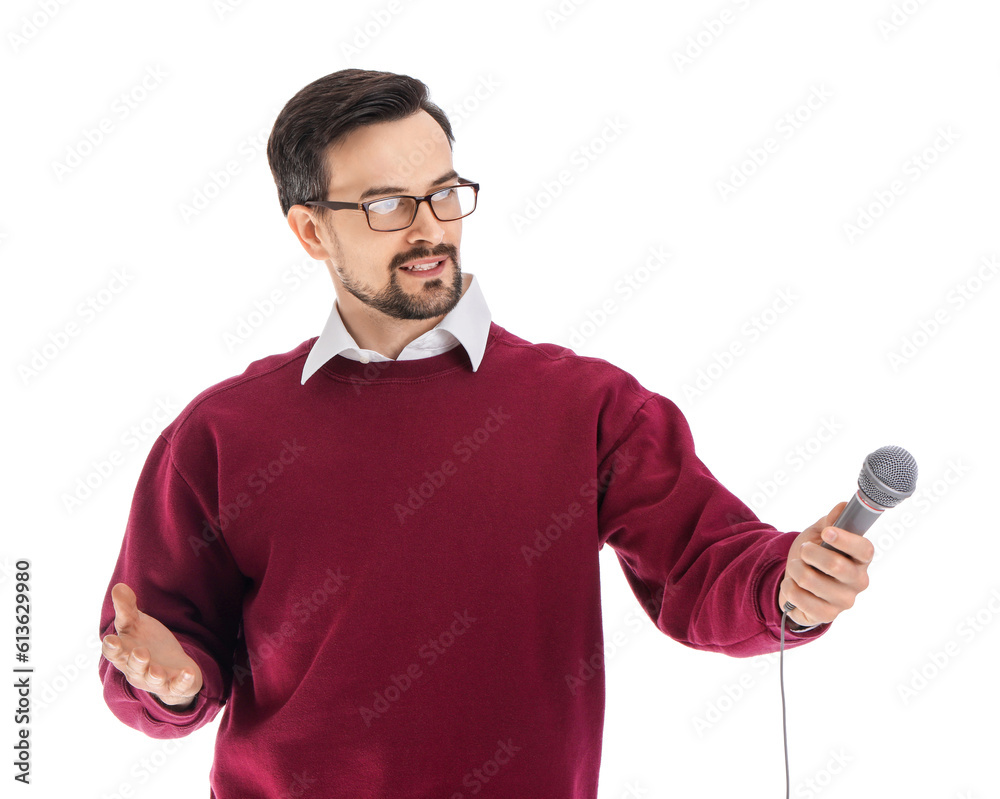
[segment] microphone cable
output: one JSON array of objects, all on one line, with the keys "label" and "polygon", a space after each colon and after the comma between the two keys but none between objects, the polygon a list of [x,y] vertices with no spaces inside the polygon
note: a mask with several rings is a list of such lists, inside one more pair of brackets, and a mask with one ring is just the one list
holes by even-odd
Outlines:
[{"label": "microphone cable", "polygon": [[785,642],[785,624],[788,612],[796,607],[790,602],[786,601],[783,610],[781,622],[780,641],[779,670],[781,697],[782,715],[786,784],[786,799],[790,799],[790,788],[789,765],[787,735],[785,700],[785,696],[783,680],[783,653]]}]

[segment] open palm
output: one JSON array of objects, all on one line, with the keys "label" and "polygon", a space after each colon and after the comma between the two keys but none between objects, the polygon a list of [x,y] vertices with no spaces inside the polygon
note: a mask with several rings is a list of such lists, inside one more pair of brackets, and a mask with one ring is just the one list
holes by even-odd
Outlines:
[{"label": "open palm", "polygon": [[161,622],[138,609],[135,592],[123,582],[112,587],[112,598],[116,614],[114,623],[117,634],[109,634],[103,639],[102,654],[121,672],[132,686],[155,694],[164,703],[179,707],[190,705],[203,684],[202,674],[197,664],[184,650],[175,635]]}]

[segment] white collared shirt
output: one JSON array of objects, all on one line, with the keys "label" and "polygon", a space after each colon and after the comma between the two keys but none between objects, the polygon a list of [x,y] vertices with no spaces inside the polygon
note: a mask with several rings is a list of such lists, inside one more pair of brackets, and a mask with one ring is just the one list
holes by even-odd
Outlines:
[{"label": "white collared shirt", "polygon": [[461,344],[469,356],[473,371],[477,370],[485,352],[492,316],[474,273],[464,272],[471,278],[469,286],[457,304],[435,327],[419,336],[404,347],[396,359],[389,358],[374,350],[360,348],[345,326],[336,299],[323,331],[311,349],[304,365],[301,381],[302,385],[329,360],[339,355],[364,363],[395,360],[411,360],[439,355]]}]

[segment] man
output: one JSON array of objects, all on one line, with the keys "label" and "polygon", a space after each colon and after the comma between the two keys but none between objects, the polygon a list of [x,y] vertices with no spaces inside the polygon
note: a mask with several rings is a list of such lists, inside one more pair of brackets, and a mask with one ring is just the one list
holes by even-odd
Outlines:
[{"label": "man", "polygon": [[[872,545],[861,536],[830,528],[843,503],[803,532],[778,533],[717,482],[696,455],[689,429],[678,407],[607,361],[520,339],[493,322],[476,278],[460,268],[462,221],[474,208],[479,186],[454,170],[451,126],[419,80],[350,68],[306,85],[280,112],[267,151],[287,223],[310,256],[327,262],[337,297],[322,334],[201,392],[162,433],[144,466],[101,616],[103,692],[111,710],[125,723],[156,738],[181,737],[210,722],[225,705],[210,780],[216,799],[295,795],[334,797],[596,797],[604,708],[598,551],[613,546],[629,585],[657,628],[688,647],[742,657],[777,651],[782,610],[790,602],[788,647],[814,640],[866,587]],[[504,265],[519,273],[538,266],[517,259]]]}]

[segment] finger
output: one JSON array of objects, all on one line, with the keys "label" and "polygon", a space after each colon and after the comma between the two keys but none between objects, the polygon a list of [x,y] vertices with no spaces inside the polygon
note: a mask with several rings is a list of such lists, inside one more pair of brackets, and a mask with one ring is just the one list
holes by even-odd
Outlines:
[{"label": "finger", "polygon": [[[801,586],[797,582],[792,576],[792,569],[790,565],[788,572],[788,584],[785,590],[788,600],[795,606],[796,610],[788,614],[790,618],[806,626],[829,622],[835,619],[839,612],[827,602]],[[794,613],[800,614],[804,620],[795,617]]]},{"label": "finger", "polygon": [[[810,566],[803,560],[791,562],[787,568],[787,572],[796,586],[838,613],[853,606],[858,590]],[[799,603],[794,603],[800,607]]]},{"label": "finger", "polygon": [[125,663],[128,675],[141,686],[148,681],[149,653],[147,649],[143,647],[135,647],[129,654]]},{"label": "finger", "polygon": [[813,615],[823,608],[818,603],[818,599],[797,585],[790,573],[787,573],[782,585],[783,598],[785,603],[793,606],[793,610],[789,611],[787,615],[789,619],[803,626],[810,626],[818,624],[823,620]]},{"label": "finger", "polygon": [[163,697],[190,698],[196,692],[192,690],[193,682],[193,676],[186,668],[172,675],[168,675],[166,671],[155,664],[151,664],[148,669],[146,683],[149,691]]},{"label": "finger", "polygon": [[[172,679],[166,682],[165,686],[165,690],[168,694],[181,697],[190,697],[197,693],[193,690],[194,678],[192,673],[185,669],[180,672]],[[162,694],[164,692],[157,692]]]},{"label": "finger", "polygon": [[162,695],[171,693],[168,688],[169,681],[166,675],[165,670],[156,664],[149,664],[147,671],[146,681],[148,685],[148,690]]},{"label": "finger", "polygon": [[818,571],[840,583],[847,585],[856,591],[864,590],[868,586],[867,564],[859,562],[848,555],[833,549],[828,549],[811,542],[804,542],[799,553],[799,559]]},{"label": "finger", "polygon": [[822,532],[822,539],[828,546],[846,555],[863,564],[869,564],[874,558],[874,547],[871,541],[863,536],[852,532],[831,526],[826,528]]},{"label": "finger", "polygon": [[102,655],[114,664],[123,663],[128,654],[124,649],[124,647],[119,637],[113,634],[108,634],[102,641]]},{"label": "finger", "polygon": [[847,502],[840,502],[832,508],[829,513],[815,522],[810,529],[821,530],[833,524],[846,507]]},{"label": "finger", "polygon": [[792,579],[786,575],[782,582],[779,592],[779,605],[783,611],[787,611],[787,617],[795,623],[805,626],[809,626],[814,623],[806,617],[794,604],[788,597],[787,585],[793,584]]},{"label": "finger", "polygon": [[793,583],[786,591],[790,601],[795,605],[795,610],[788,613],[788,618],[803,626],[812,626],[817,624],[824,623],[828,620],[822,616],[822,612],[825,608],[819,600]]}]

